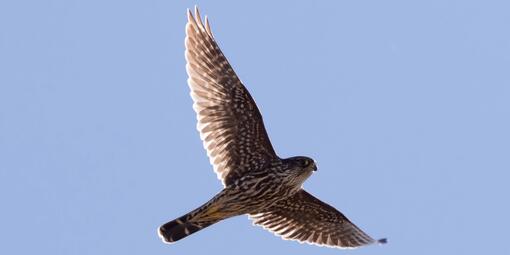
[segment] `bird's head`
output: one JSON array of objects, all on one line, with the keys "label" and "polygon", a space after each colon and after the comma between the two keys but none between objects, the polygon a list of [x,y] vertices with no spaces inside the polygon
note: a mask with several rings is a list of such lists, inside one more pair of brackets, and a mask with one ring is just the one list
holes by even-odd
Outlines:
[{"label": "bird's head", "polygon": [[288,158],[283,160],[285,166],[286,174],[294,179],[295,182],[298,182],[299,186],[312,174],[312,172],[318,170],[314,160],[308,157],[300,156],[296,156],[298,157],[294,157]]}]

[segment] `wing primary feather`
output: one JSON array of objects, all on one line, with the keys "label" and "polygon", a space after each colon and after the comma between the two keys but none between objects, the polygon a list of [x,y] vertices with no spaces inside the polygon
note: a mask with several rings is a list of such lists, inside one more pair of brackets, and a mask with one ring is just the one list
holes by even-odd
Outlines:
[{"label": "wing primary feather", "polygon": [[206,30],[211,37],[213,37],[212,31],[210,27],[210,23],[209,22],[207,14],[205,17],[205,24]]}]

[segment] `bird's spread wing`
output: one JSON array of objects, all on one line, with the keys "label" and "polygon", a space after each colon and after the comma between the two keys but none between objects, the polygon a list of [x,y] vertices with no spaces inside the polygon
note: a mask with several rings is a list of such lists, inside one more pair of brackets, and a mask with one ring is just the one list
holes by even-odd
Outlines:
[{"label": "bird's spread wing", "polygon": [[185,52],[187,63],[188,83],[191,90],[191,95],[194,102],[193,107],[197,115],[198,122],[197,127],[211,163],[220,180],[227,185],[242,176],[251,169],[258,169],[277,157],[266,133],[261,115],[254,101],[235,73],[215,41],[206,16],[204,25],[196,8],[194,17],[188,9],[188,21],[186,28]]},{"label": "bird's spread wing", "polygon": [[[329,246],[340,248],[353,248],[373,243],[376,241],[366,234],[351,222],[341,213],[331,206],[321,201],[305,191],[300,189],[295,195],[288,199],[280,202],[263,212],[250,215],[255,224],[261,226],[285,239],[295,240],[312,244]],[[385,243],[385,239],[382,239],[377,242]]]}]

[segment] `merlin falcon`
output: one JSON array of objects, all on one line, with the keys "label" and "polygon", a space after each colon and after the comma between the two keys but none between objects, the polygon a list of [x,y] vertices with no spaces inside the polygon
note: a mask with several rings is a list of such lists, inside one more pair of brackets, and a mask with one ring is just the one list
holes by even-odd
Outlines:
[{"label": "merlin falcon", "polygon": [[216,43],[207,18],[203,22],[196,6],[194,17],[188,9],[188,21],[186,26],[185,53],[189,87],[198,121],[197,128],[215,172],[224,185],[224,189],[203,205],[192,211],[159,227],[158,233],[164,242],[173,243],[215,223],[234,216],[248,214],[255,225],[259,225],[284,239],[337,248],[353,248],[375,243],[385,243],[386,239],[374,240],[333,207],[319,200],[302,188],[304,182],[317,168],[312,158],[300,156],[283,159],[277,156],[270,142],[264,126],[262,117],[253,99],[234,71]]}]

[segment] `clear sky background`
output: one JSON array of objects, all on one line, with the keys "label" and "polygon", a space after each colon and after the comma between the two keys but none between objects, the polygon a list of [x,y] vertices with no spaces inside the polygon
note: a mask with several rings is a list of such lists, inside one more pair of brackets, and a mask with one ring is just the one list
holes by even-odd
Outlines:
[{"label": "clear sky background", "polygon": [[195,127],[195,116],[186,80],[184,50],[186,8],[193,7],[196,1],[64,1],[0,1],[0,254],[404,254],[509,254],[510,108],[510,5],[508,1],[302,1],[197,1],[203,13],[209,15],[217,41],[258,104],[274,147],[281,157],[308,155],[318,162],[319,170],[304,184],[307,190],[339,209],[374,238],[388,237],[389,244],[343,251],[285,241],[258,227],[253,227],[245,215],[229,219],[171,245],[162,244],[155,232],[158,226],[183,214],[205,202],[222,188],[209,163]]}]

